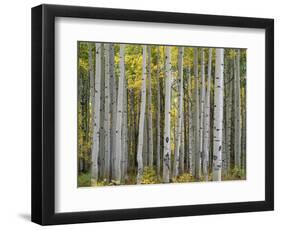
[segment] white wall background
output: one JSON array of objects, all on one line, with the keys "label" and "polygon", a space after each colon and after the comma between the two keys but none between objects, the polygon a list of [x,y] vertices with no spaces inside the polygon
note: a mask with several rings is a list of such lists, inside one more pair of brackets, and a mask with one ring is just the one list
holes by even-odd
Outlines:
[{"label": "white wall background", "polygon": [[[1,103],[0,120],[0,181],[1,185],[0,194],[0,229],[39,229],[39,226],[30,222],[30,189],[31,183],[30,176],[31,162],[30,145],[31,105],[30,101],[31,95],[30,58],[30,37],[31,33],[30,26],[31,16],[30,7],[43,3],[41,1],[33,0],[25,1],[11,0],[1,2],[0,25],[0,61],[1,65],[0,98]],[[210,1],[206,0],[197,1],[179,0],[168,1],[164,0],[159,1],[143,0],[134,1],[126,0],[96,0],[92,2],[84,0],[58,0],[54,1],[44,1],[46,3],[121,8],[149,10],[155,10],[196,13],[275,18],[275,118],[275,195],[275,212],[266,212],[190,217],[116,222],[75,225],[67,226],[68,229],[91,229],[95,228],[102,229],[142,229],[155,228],[170,229],[174,227],[192,229],[236,229],[273,228],[280,224],[281,212],[281,168],[278,163],[281,162],[280,152],[281,148],[281,130],[281,123],[280,119],[281,111],[280,99],[281,95],[277,90],[281,82],[278,76],[280,72],[279,66],[281,49],[280,44],[280,18],[280,7],[277,0],[250,1],[240,0],[231,1],[217,0]],[[64,229],[66,226],[55,226],[54,229]]]}]

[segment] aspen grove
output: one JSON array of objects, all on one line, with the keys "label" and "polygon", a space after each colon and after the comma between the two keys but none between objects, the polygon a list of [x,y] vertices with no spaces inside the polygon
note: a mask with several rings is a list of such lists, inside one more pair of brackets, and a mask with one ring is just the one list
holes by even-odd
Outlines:
[{"label": "aspen grove", "polygon": [[142,184],[173,183],[236,180],[246,180],[246,49],[232,48],[189,47],[177,46],[122,44],[86,42],[78,41],[77,86],[77,123],[78,127],[77,146],[78,153],[77,164],[78,186],[96,186]]}]

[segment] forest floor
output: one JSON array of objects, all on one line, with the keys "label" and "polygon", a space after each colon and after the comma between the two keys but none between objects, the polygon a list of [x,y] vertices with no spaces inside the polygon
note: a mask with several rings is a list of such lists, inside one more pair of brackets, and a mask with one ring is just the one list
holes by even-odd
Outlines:
[{"label": "forest floor", "polygon": [[[79,173],[78,178],[78,187],[88,187],[103,186],[126,185],[136,185],[136,173],[134,172],[129,172],[127,178],[123,181],[121,183],[117,183],[117,182],[113,180],[109,181],[103,180],[99,180],[97,184],[93,184],[91,180],[91,176],[89,171],[85,173]],[[145,167],[142,179],[142,183],[140,184],[159,184],[163,183],[161,178],[157,176],[156,172],[153,168]],[[188,173],[184,173],[175,178],[172,178],[170,183],[177,183],[200,182],[205,182],[203,175],[198,182],[194,176]],[[246,173],[237,169],[233,169],[228,175],[222,175],[222,181],[241,180],[245,180],[246,178]],[[209,172],[208,181],[212,182],[212,174],[210,173]]]}]

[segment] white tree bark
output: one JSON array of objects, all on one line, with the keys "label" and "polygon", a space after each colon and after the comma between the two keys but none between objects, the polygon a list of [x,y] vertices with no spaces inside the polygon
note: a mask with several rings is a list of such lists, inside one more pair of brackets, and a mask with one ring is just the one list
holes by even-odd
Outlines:
[{"label": "white tree bark", "polygon": [[101,78],[101,45],[100,43],[96,43],[96,48],[95,52],[96,58],[96,65],[95,86],[95,90],[94,97],[95,101],[94,101],[93,122],[93,139],[92,158],[92,162],[91,173],[92,179],[94,184],[96,184],[98,180],[98,165],[99,145],[100,124],[100,96],[101,84],[100,86]]},{"label": "white tree bark", "polygon": [[[204,50],[205,49],[201,48],[201,93],[200,112],[200,121],[199,136],[200,140],[199,141],[199,146],[200,156],[202,159],[205,154],[204,149],[204,129],[207,127],[204,127],[205,113],[205,74],[204,55]],[[201,166],[201,163],[200,164]]]},{"label": "white tree bark", "polygon": [[232,74],[232,69],[234,69],[235,68],[231,68],[232,64],[233,63],[230,64],[228,59],[228,67],[230,68],[228,74],[228,80],[226,84],[227,89],[226,92],[227,92],[226,99],[226,131],[225,129],[226,133],[226,162],[227,174],[229,173],[231,168],[230,166],[231,160],[231,156],[232,146],[231,142],[232,136],[231,138],[232,130],[232,106],[233,108],[232,104],[233,84],[233,80],[231,79],[233,75]]},{"label": "white tree bark", "polygon": [[237,49],[235,64],[235,76],[234,74],[235,80],[235,95],[234,99],[235,107],[235,135],[234,139],[235,161],[235,166],[237,169],[241,169],[241,108],[240,89],[240,51],[241,50]]},{"label": "white tree bark", "polygon": [[123,106],[122,125],[122,181],[124,182],[127,178],[127,173],[128,155],[128,131],[127,112],[127,80],[125,76],[124,83],[124,91],[123,102]]},{"label": "white tree bark", "polygon": [[194,112],[195,118],[194,130],[195,142],[195,176],[196,180],[200,180],[201,174],[201,157],[199,145],[199,117],[200,113],[199,102],[199,85],[198,66],[198,48],[194,48],[194,62],[195,82],[195,87],[194,85],[195,91],[194,89],[195,93],[194,97],[195,101],[194,107],[195,105],[195,114]]},{"label": "white tree bark", "polygon": [[158,177],[160,177],[161,163],[161,159],[160,154],[161,154],[160,150],[161,132],[160,123],[161,117],[161,113],[160,88],[160,62],[160,54],[159,47],[158,45],[157,52],[157,173]]},{"label": "white tree bark", "polygon": [[137,154],[137,162],[138,166],[137,175],[137,183],[140,184],[142,180],[143,172],[143,161],[142,152],[143,148],[144,130],[145,113],[146,103],[146,77],[147,73],[146,68],[146,45],[143,45],[142,69],[142,79],[141,98],[141,106],[140,111],[139,128],[138,143]]},{"label": "white tree bark", "polygon": [[115,149],[116,143],[116,119],[117,115],[116,114],[117,110],[116,105],[116,97],[117,99],[116,92],[116,81],[115,77],[114,58],[114,45],[110,43],[109,48],[109,62],[110,82],[110,100],[111,104],[110,108],[111,120],[111,139],[110,137],[111,143],[111,149],[110,147],[111,153],[111,177],[112,179],[116,179],[115,175],[116,169],[116,153]]},{"label": "white tree bark", "polygon": [[171,100],[171,76],[172,78],[171,71],[171,47],[167,46],[166,45],[165,54],[165,111],[164,132],[164,140],[163,161],[163,182],[165,183],[169,183],[170,181],[170,176],[171,166],[170,159],[171,155],[170,146],[170,120]]},{"label": "white tree bark", "polygon": [[110,132],[111,128],[111,114],[110,107],[111,103],[110,92],[110,49],[109,44],[105,44],[104,46],[105,58],[105,99],[104,112],[105,116],[104,121],[104,132],[105,144],[104,149],[105,147],[104,160],[104,177],[108,183],[110,175],[110,174],[111,144],[111,136]]},{"label": "white tree bark", "polygon": [[105,101],[105,66],[104,45],[105,44],[101,43],[101,78],[100,85],[101,83],[100,98],[100,130],[99,137],[100,135],[99,142],[100,140],[99,147],[99,178],[103,180],[104,179],[104,175],[105,157],[105,148],[104,125],[104,119],[105,115],[104,111]]},{"label": "white tree bark", "polygon": [[224,49],[219,48],[217,49],[216,50],[216,72],[215,76],[214,95],[214,122],[213,133],[214,131],[213,138],[213,181],[221,181],[222,158],[222,137],[223,115],[223,99],[224,77]]},{"label": "white tree bark", "polygon": [[179,90],[178,99],[179,103],[178,106],[177,123],[177,127],[175,152],[173,170],[173,177],[177,177],[179,173],[180,153],[181,144],[182,126],[183,108],[182,110],[183,104],[183,54],[184,50],[181,46],[178,50],[178,74]]},{"label": "white tree bark", "polygon": [[184,168],[185,152],[185,125],[184,106],[184,102],[183,104],[183,108],[182,112],[183,111],[181,122],[181,138],[180,153],[180,157],[179,170],[179,174],[185,173],[184,172]]},{"label": "white tree bark", "polygon": [[118,89],[117,110],[116,131],[116,179],[116,183],[120,183],[122,178],[121,177],[122,175],[121,170],[122,150],[122,125],[123,105],[124,90],[125,70],[125,46],[124,44],[120,44],[120,71],[120,75],[118,85]]},{"label": "white tree bark", "polygon": [[149,158],[148,156],[149,163],[149,167],[153,167],[153,137],[152,112],[152,103],[151,80],[151,65],[150,61],[151,57],[151,48],[149,45],[147,48],[148,61],[147,66],[148,84],[148,140]]},{"label": "white tree bark", "polygon": [[[190,175],[195,176],[195,144],[194,125],[193,119],[194,115],[193,110],[195,101],[193,99],[192,101],[192,83],[190,66],[189,64],[188,69],[188,141],[189,145],[188,143],[189,150],[188,148],[189,162],[189,171]],[[194,93],[196,91],[194,90],[193,90]]]},{"label": "white tree bark", "polygon": [[209,162],[210,148],[210,98],[211,84],[211,80],[212,60],[212,48],[209,48],[209,54],[208,67],[207,84],[205,106],[205,110],[204,117],[205,115],[204,126],[205,130],[204,131],[204,142],[203,153],[204,151],[203,158],[203,172],[205,181],[208,181]]}]

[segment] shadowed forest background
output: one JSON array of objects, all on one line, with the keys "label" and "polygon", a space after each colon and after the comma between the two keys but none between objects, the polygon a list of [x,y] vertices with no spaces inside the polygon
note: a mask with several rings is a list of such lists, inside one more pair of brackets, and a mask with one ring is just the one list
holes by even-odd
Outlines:
[{"label": "shadowed forest background", "polygon": [[78,73],[77,77],[78,87],[78,159],[77,163],[78,171],[78,187],[87,186],[98,186],[128,184],[148,184],[205,181],[239,180],[246,179],[246,49],[189,47],[152,45],[121,44],[86,42],[78,42]]}]

